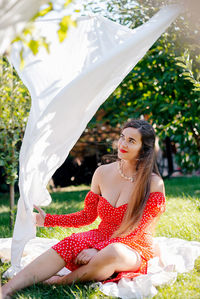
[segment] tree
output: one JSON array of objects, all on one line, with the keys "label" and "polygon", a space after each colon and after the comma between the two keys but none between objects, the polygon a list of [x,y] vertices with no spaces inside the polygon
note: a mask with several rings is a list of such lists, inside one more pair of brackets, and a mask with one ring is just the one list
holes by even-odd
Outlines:
[{"label": "tree", "polygon": [[15,183],[18,177],[18,167],[19,151],[24,133],[30,107],[30,97],[28,91],[19,78],[16,73],[12,66],[10,65],[4,56],[0,61],[1,72],[0,77],[0,166],[3,166],[4,171],[6,178],[6,182],[9,186],[10,192],[10,212],[11,216],[10,219],[11,229],[13,226],[13,220],[14,198],[14,189]]},{"label": "tree", "polygon": [[[110,97],[102,106],[100,110],[105,111],[101,120],[102,123],[110,122],[113,126],[126,120],[131,117],[139,117],[142,115],[154,125],[161,140],[168,138],[176,145],[177,151],[176,156],[177,162],[181,167],[184,172],[199,169],[200,165],[199,159],[197,154],[200,148],[199,139],[199,131],[200,124],[199,115],[200,109],[199,104],[199,90],[194,88],[194,78],[189,81],[185,79],[186,72],[183,73],[182,66],[178,65],[176,57],[184,57],[185,48],[192,42],[193,48],[190,54],[193,60],[193,69],[195,73],[199,68],[199,62],[198,58],[197,47],[194,47],[197,34],[189,26],[189,22],[183,18],[179,18],[175,24],[157,41],[140,63],[134,68]],[[123,24],[129,24],[130,27],[141,24],[151,16],[157,10],[156,6],[151,6],[152,2],[158,1],[139,1],[139,7],[127,0],[121,2],[116,0],[109,3],[111,17]],[[96,121],[98,113],[91,123]],[[133,10],[130,5],[135,5]],[[188,72],[186,77],[190,78]]]}]

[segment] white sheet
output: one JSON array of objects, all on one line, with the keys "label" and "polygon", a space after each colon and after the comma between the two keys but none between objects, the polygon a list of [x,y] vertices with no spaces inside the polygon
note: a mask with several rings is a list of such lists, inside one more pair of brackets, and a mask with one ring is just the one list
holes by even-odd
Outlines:
[{"label": "white sheet", "polygon": [[[161,253],[160,257],[149,260],[148,275],[140,275],[132,280],[130,279],[123,278],[117,283],[109,282],[105,284],[98,282],[90,285],[94,287],[99,287],[102,292],[106,295],[119,297],[123,299],[132,299],[136,298],[139,299],[147,297],[153,297],[157,292],[156,287],[175,282],[177,277],[177,273],[188,272],[194,268],[195,259],[200,256],[200,242],[192,241],[188,241],[176,238],[170,238],[160,237],[158,238],[154,238],[154,242],[159,245]],[[23,267],[59,241],[55,239],[35,238],[28,242],[25,248],[22,259],[22,267]],[[3,262],[10,260],[11,242],[11,238],[0,239],[0,257]],[[65,268],[64,267],[59,273],[59,275],[65,275],[71,271]]]},{"label": "white sheet", "polygon": [[24,28],[27,22],[35,15],[39,8],[43,3],[48,2],[48,0],[0,0],[0,55],[1,55],[7,50],[10,45],[11,42],[17,34],[19,34]]},{"label": "white sheet", "polygon": [[33,56],[28,48],[25,54],[25,61],[26,65],[23,71],[19,71],[19,55],[20,47],[17,43],[13,46],[11,59],[21,78],[30,91],[32,99],[32,106],[20,154],[20,174],[19,178],[20,198],[18,202],[18,208],[12,243],[12,251],[11,258],[12,266],[8,271],[8,276],[20,270],[20,261],[26,242],[35,237],[36,233],[33,216],[32,217],[33,204],[40,205],[47,205],[51,202],[51,198],[45,187],[57,168],[62,164],[85,128],[87,124],[99,107],[114,90],[153,44],[179,14],[181,10],[180,6],[172,5],[163,8],[145,24],[133,30],[97,15],[81,18],[78,22],[78,27],[70,29],[68,37],[61,45],[58,41],[57,32],[57,22],[45,20],[36,23],[38,27],[51,43],[50,56],[42,48],[37,56]]}]

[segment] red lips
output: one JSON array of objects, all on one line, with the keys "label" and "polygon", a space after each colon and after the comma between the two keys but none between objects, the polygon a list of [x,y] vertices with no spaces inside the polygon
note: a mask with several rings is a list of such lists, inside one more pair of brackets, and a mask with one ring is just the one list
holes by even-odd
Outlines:
[{"label": "red lips", "polygon": [[128,152],[122,149],[120,149],[120,152],[122,153],[126,153]]}]

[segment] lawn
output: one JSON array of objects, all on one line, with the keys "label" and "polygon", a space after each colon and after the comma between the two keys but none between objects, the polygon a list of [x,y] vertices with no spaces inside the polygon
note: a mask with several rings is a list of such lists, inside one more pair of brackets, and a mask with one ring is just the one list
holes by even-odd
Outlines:
[{"label": "lawn", "polygon": [[[161,217],[157,226],[156,232],[156,236],[175,237],[190,240],[200,241],[200,178],[196,177],[188,178],[173,178],[165,181],[166,191],[167,207],[166,211]],[[97,289],[92,289],[89,283],[83,284],[78,283],[72,286],[44,286],[40,284],[34,286],[17,293],[14,298],[65,298],[88,298],[92,299],[103,298],[112,298],[104,295]],[[194,271],[178,275],[178,279],[174,284],[160,288],[158,293],[154,298],[158,299],[162,298],[179,299],[179,298],[190,299],[200,298],[200,258],[196,260]],[[61,192],[52,193],[53,200],[51,205],[45,209],[46,212],[62,214],[77,211],[83,208],[83,200],[90,187],[86,186],[80,186],[76,187],[69,187]],[[71,234],[71,233],[95,228],[99,222],[98,218],[93,224],[80,229],[48,228],[39,228],[37,235],[41,237],[55,238],[60,239]],[[9,231],[8,202],[8,195],[0,194],[0,237],[9,237],[13,234]],[[1,274],[10,266],[7,264],[1,265]]]}]

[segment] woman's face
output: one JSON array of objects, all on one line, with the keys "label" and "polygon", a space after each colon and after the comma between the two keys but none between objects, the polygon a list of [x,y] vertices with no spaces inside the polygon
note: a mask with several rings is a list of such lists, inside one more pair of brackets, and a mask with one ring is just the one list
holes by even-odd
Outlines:
[{"label": "woman's face", "polygon": [[137,129],[130,127],[128,127],[123,130],[118,141],[118,158],[125,160],[127,160],[134,161],[138,156],[138,154],[142,146],[141,134],[140,133]]}]

